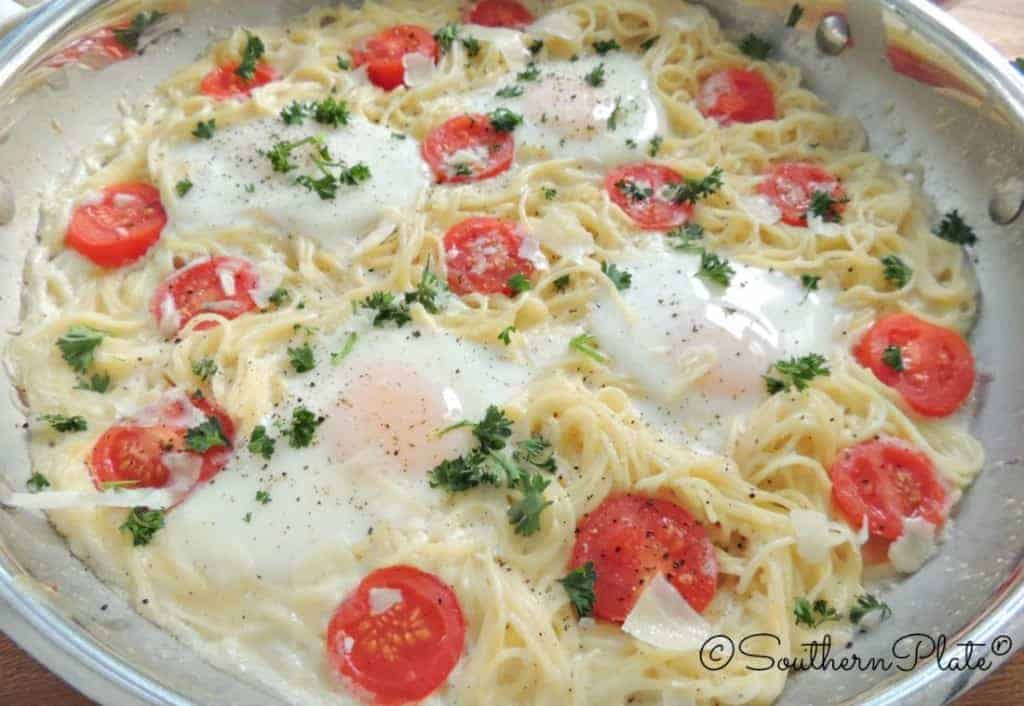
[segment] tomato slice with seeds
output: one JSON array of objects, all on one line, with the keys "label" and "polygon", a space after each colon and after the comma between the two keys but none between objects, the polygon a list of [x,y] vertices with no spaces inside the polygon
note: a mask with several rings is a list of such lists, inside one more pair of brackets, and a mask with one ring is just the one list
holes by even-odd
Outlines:
[{"label": "tomato slice with seeds", "polygon": [[430,132],[422,145],[423,156],[433,171],[439,183],[457,183],[483,180],[497,175],[507,170],[513,161],[515,144],[512,133],[498,131],[492,125],[489,117],[481,114],[472,114],[452,118]]},{"label": "tomato slice with seeds", "polygon": [[168,219],[158,190],[150,184],[133,182],[112,185],[105,188],[98,201],[81,204],[74,209],[65,237],[65,244],[100,266],[112,268],[127,265],[139,259],[156,243]]},{"label": "tomato slice with seeds", "polygon": [[432,34],[425,28],[415,25],[399,25],[385,30],[377,34],[363,39],[351,53],[354,67],[367,65],[367,74],[370,81],[375,85],[385,90],[390,91],[404,83],[405,69],[402,59],[406,54],[418,53],[430,58],[436,63],[439,56],[439,48]]},{"label": "tomato slice with seeds", "polygon": [[491,27],[501,27],[517,29],[523,29],[534,21],[533,14],[517,0],[481,0],[470,11],[467,16],[467,21],[474,24]]},{"label": "tomato slice with seeds", "polygon": [[123,23],[109,27],[105,27],[75,41],[64,49],[51,57],[47,62],[47,66],[54,68],[59,68],[71,63],[83,63],[94,67],[123,60],[135,56],[136,52],[119,41],[114,30],[126,29],[130,23]]},{"label": "tomato slice with seeds", "polygon": [[[259,279],[251,263],[240,258],[222,256],[198,261],[179,270],[167,278],[157,289],[151,301],[150,309],[160,328],[167,335],[172,335],[186,325],[191,318],[202,313],[216,313],[227,319],[233,319],[243,314],[258,309],[251,293],[259,286]],[[198,325],[195,330],[202,330],[215,326],[215,322],[209,321]]]},{"label": "tomato slice with seeds", "polygon": [[596,575],[594,615],[599,618],[620,623],[626,619],[647,582],[660,573],[668,580],[696,611],[703,612],[716,594],[718,570],[714,547],[700,524],[683,508],[670,501],[637,495],[623,495],[606,499],[578,525],[570,568],[576,568],[593,561]]},{"label": "tomato slice with seeds", "polygon": [[365,577],[353,593],[342,602],[332,617],[326,632],[326,645],[329,659],[337,671],[356,686],[372,695],[375,704],[388,705],[422,700],[443,685],[462,655],[465,641],[465,621],[455,592],[437,577],[410,566],[398,565],[376,570]]},{"label": "tomato slice with seeds", "polygon": [[[976,374],[974,357],[968,344],[957,332],[926,322],[909,313],[887,315],[878,321],[867,331],[854,348],[854,354],[860,364],[870,369],[881,382],[897,390],[910,407],[921,415],[932,417],[942,417],[954,413],[969,396],[973,388]],[[892,347],[899,349],[902,370],[897,370],[885,360],[892,355],[885,352]]]},{"label": "tomato slice with seeds", "polygon": [[611,170],[605,177],[605,188],[613,202],[642,228],[648,230],[668,230],[686,223],[693,215],[694,205],[688,202],[676,203],[665,191],[664,187],[684,181],[680,174],[665,166],[647,162],[624,166]]},{"label": "tomato slice with seeds", "polygon": [[206,398],[191,397],[190,403],[206,416],[217,419],[229,445],[213,447],[201,455],[187,450],[185,441],[188,428],[179,421],[188,416],[184,400],[172,400],[159,409],[153,411],[152,420],[145,423],[129,420],[115,425],[106,430],[93,447],[90,457],[89,465],[94,483],[101,490],[106,483],[129,483],[131,488],[162,488],[171,480],[171,471],[165,463],[164,455],[173,452],[190,454],[201,458],[199,482],[207,481],[214,476],[225,466],[231,455],[235,429],[232,420],[224,410]]},{"label": "tomato slice with seeds", "polygon": [[703,80],[697,98],[697,106],[704,116],[715,120],[724,127],[734,123],[752,123],[776,118],[775,97],[771,86],[759,71],[744,69],[728,69],[710,75]]},{"label": "tomato slice with seeds", "polygon": [[781,212],[782,221],[792,226],[808,226],[807,213],[815,193],[820,192],[828,194],[834,201],[833,211],[837,217],[846,209],[846,192],[837,178],[826,170],[816,165],[804,162],[780,163],[772,167],[758,187],[758,192],[768,198]]},{"label": "tomato slice with seeds", "polygon": [[450,229],[445,235],[444,240],[449,288],[458,295],[473,293],[490,294],[502,293],[512,297],[513,292],[507,281],[518,273],[530,278],[534,271],[533,262],[519,254],[524,240],[519,225],[513,221],[487,217],[474,217],[461,222]]},{"label": "tomato slice with seeds", "polygon": [[215,67],[206,74],[200,84],[200,91],[205,95],[220,100],[241,97],[250,95],[253,89],[268,84],[277,78],[277,74],[273,67],[265,61],[260,61],[256,65],[252,79],[246,79],[236,73],[239,64],[235,62],[228,62]]},{"label": "tomato slice with seeds", "polygon": [[890,541],[898,539],[903,533],[904,520],[917,516],[939,527],[945,522],[947,503],[947,494],[935,471],[933,464],[925,454],[908,443],[893,437],[867,440],[844,450],[830,468],[833,500],[853,527],[860,528],[867,517],[869,533],[874,538]]}]

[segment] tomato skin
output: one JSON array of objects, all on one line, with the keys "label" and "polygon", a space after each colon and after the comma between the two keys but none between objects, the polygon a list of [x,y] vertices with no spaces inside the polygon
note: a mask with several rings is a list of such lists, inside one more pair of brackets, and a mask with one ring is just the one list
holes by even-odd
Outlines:
[{"label": "tomato skin", "polygon": [[846,209],[846,192],[837,178],[826,170],[816,165],[804,162],[791,162],[774,165],[757,188],[758,193],[765,196],[780,209],[783,222],[795,226],[808,226],[807,215],[814,193],[820,191],[828,194],[835,200],[834,211],[838,216]]},{"label": "tomato skin", "polygon": [[[439,688],[445,681],[461,657],[465,642],[465,621],[454,590],[435,576],[410,566],[398,565],[376,570],[365,577],[356,589],[337,608],[325,632],[328,657],[337,672],[360,688],[373,695],[373,703],[385,706],[422,700]],[[371,589],[393,589],[401,592],[402,600],[376,615],[372,614],[370,596]]]},{"label": "tomato skin", "polygon": [[502,27],[516,29],[523,29],[535,20],[531,12],[516,0],[480,0],[467,15],[467,21],[474,24],[490,27]]},{"label": "tomato skin", "polygon": [[362,40],[351,53],[354,67],[367,65],[367,74],[370,81],[383,90],[389,91],[403,85],[405,71],[402,59],[408,53],[420,53],[430,58],[436,63],[439,57],[439,48],[431,33],[425,28],[415,25],[397,25]]},{"label": "tomato skin", "polygon": [[[215,257],[186,266],[169,276],[156,290],[150,304],[150,311],[160,325],[165,300],[169,298],[174,302],[174,310],[178,312],[179,320],[178,330],[184,327],[192,317],[207,311],[213,311],[230,320],[258,308],[250,293],[258,287],[259,281],[253,266],[247,260],[233,257]],[[218,271],[233,272],[235,293],[231,295],[225,293]],[[215,322],[203,322],[195,330],[202,330],[214,326]],[[177,332],[165,331],[171,335]]]},{"label": "tomato skin", "polygon": [[[102,491],[104,483],[134,481],[131,488],[162,488],[170,481],[171,472],[162,462],[162,454],[170,452],[188,452],[185,441],[188,429],[177,422],[185,413],[184,402],[174,399],[157,412],[155,423],[143,424],[129,420],[116,424],[105,431],[97,441],[90,454],[89,465],[95,486]],[[202,454],[193,454],[201,456],[200,474],[197,482],[205,482],[213,477],[225,466],[231,455],[235,432],[233,421],[225,411],[210,400],[194,396],[189,401],[205,415],[217,419],[230,445],[212,448]]]},{"label": "tomato skin", "polygon": [[[438,183],[459,183],[484,180],[502,173],[510,167],[514,157],[515,143],[512,133],[495,130],[486,114],[459,115],[447,121],[430,132],[422,144],[422,154],[434,173]],[[472,169],[472,174],[458,174],[452,171],[451,156],[463,149],[485,148],[488,156],[481,169]]]},{"label": "tomato skin", "polygon": [[474,217],[458,223],[447,232],[444,238],[449,289],[460,296],[472,293],[514,295],[507,281],[516,274],[520,273],[530,279],[534,271],[533,263],[519,254],[523,240],[518,224],[513,221],[487,217]]},{"label": "tomato skin", "polygon": [[[855,347],[853,352],[859,363],[870,369],[880,381],[898,391],[908,405],[919,414],[931,417],[942,417],[954,413],[969,396],[973,388],[976,372],[974,357],[967,342],[956,332],[924,321],[910,313],[887,315],[875,323],[862,337]],[[904,369],[898,372],[884,362],[883,353],[889,345],[901,348]]]},{"label": "tomato skin", "polygon": [[277,78],[277,74],[274,68],[265,61],[259,61],[256,65],[252,80],[246,80],[236,73],[239,64],[235,62],[228,62],[215,67],[206,74],[200,84],[200,93],[210,97],[219,100],[249,96],[254,88],[268,84]]},{"label": "tomato skin", "polygon": [[703,528],[685,509],[671,501],[638,495],[622,495],[607,498],[578,524],[570,568],[576,568],[593,561],[596,574],[594,616],[620,624],[628,616],[646,583],[661,572],[697,612],[704,612],[716,593],[718,568],[714,548]]},{"label": "tomato skin", "polygon": [[74,209],[65,237],[65,244],[100,266],[112,268],[128,265],[142,257],[159,239],[167,218],[158,190],[150,184],[133,182],[106,186],[98,202],[82,204]]},{"label": "tomato skin", "polygon": [[947,494],[935,471],[933,464],[926,455],[908,443],[895,438],[879,438],[862,442],[844,450],[830,468],[833,500],[853,527],[860,528],[866,515],[870,537],[885,541],[897,540],[902,534],[905,519],[918,516],[940,528],[946,519]]},{"label": "tomato skin", "polygon": [[[664,197],[660,192],[664,186],[683,182],[682,175],[665,166],[649,162],[645,162],[619,167],[607,173],[605,180],[605,188],[612,201],[642,228],[646,230],[668,230],[684,224],[693,216],[694,204],[687,202],[678,204]],[[619,184],[624,181],[632,182],[652,188],[652,195],[642,200],[637,200],[626,194]]]},{"label": "tomato skin", "polygon": [[752,123],[776,118],[776,108],[774,94],[770,84],[759,71],[743,69],[728,69],[710,75],[703,80],[696,100],[698,107],[704,116],[716,120],[719,124],[726,126],[736,123]]},{"label": "tomato skin", "polygon": [[114,63],[135,56],[136,52],[122,44],[113,30],[126,29],[130,23],[122,23],[108,27],[102,28],[88,35],[77,40],[50,58],[46,63],[50,68],[59,68],[71,63],[102,64]]}]

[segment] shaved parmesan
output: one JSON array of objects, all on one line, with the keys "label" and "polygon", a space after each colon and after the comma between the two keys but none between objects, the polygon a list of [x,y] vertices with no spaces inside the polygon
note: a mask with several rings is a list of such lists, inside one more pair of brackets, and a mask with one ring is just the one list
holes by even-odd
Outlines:
[{"label": "shaved parmesan", "polygon": [[436,68],[433,58],[416,52],[403,55],[402,62],[404,69],[404,84],[411,89],[429,83],[433,78]]},{"label": "shaved parmesan", "polygon": [[532,34],[544,35],[563,39],[567,41],[574,41],[582,35],[582,31],[578,23],[571,13],[565,10],[561,10],[546,15],[531,25],[530,30]]},{"label": "shaved parmesan", "polygon": [[847,537],[843,533],[830,531],[831,527],[828,519],[823,513],[813,510],[795,509],[790,511],[790,519],[796,535],[798,554],[806,561],[816,563],[824,561],[827,557],[830,550],[846,541]]},{"label": "shaved parmesan", "polygon": [[813,213],[808,212],[807,216],[808,226],[814,235],[821,235],[832,236],[840,234],[842,230],[839,224],[827,222],[820,216]]},{"label": "shaved parmesan", "polygon": [[635,638],[660,649],[679,651],[689,651],[697,649],[713,635],[710,625],[701,615],[697,613],[663,575],[658,574],[645,588],[622,626],[622,630]]},{"label": "shaved parmesan", "polygon": [[519,249],[517,253],[519,257],[529,261],[539,270],[546,270],[549,266],[548,260],[541,249],[538,241],[532,234],[523,232],[520,228],[521,241]]},{"label": "shaved parmesan", "polygon": [[402,592],[398,589],[386,588],[372,588],[369,592],[369,602],[372,615],[377,615],[386,611],[395,605],[401,603],[403,600]]},{"label": "shaved parmesan", "polygon": [[760,224],[767,225],[772,225],[779,222],[782,216],[781,211],[770,199],[762,195],[754,195],[752,196],[745,196],[738,199],[741,206],[754,221]]},{"label": "shaved parmesan", "polygon": [[903,527],[903,534],[889,546],[888,557],[894,568],[905,573],[911,573],[916,571],[927,562],[936,551],[936,529],[934,525],[923,518],[916,516],[904,520]]},{"label": "shaved parmesan", "polygon": [[230,297],[236,295],[236,285],[235,281],[236,271],[234,267],[230,266],[222,266],[217,268],[216,272],[222,289],[225,295]]},{"label": "shaved parmesan", "polygon": [[540,244],[562,258],[576,262],[580,262],[594,251],[594,242],[592,234],[584,228],[572,210],[561,206],[554,206],[548,209],[543,217],[534,223],[533,231]]},{"label": "shaved parmesan", "polygon": [[184,428],[194,427],[206,421],[206,415],[194,405],[185,392],[178,388],[172,388],[153,404],[149,405],[138,412],[130,420],[142,426],[151,426],[162,424],[175,427]]},{"label": "shaved parmesan", "polygon": [[112,200],[114,206],[117,208],[128,208],[140,203],[141,203],[141,199],[133,194],[127,193],[115,193]]},{"label": "shaved parmesan", "polygon": [[529,51],[523,41],[523,33],[506,28],[494,27],[474,26],[470,32],[472,36],[481,41],[492,44],[502,55],[510,68],[520,66],[528,61],[530,57]]}]

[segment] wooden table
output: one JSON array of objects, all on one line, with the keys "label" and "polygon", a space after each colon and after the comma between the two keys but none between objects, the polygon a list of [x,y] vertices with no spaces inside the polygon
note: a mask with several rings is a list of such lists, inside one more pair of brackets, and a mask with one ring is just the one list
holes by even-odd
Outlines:
[{"label": "wooden table", "polygon": [[[0,633],[0,704],[7,706],[94,706],[93,702],[79,694]],[[1024,0],[966,0],[953,9],[953,14],[982,35],[1009,57],[1024,56]],[[1016,706],[1024,701],[1024,652],[959,701],[956,706]]]}]

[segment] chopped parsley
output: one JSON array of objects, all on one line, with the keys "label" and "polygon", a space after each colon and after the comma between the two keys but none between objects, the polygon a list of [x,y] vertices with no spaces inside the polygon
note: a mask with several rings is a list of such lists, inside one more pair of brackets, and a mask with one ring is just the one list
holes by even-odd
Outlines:
[{"label": "chopped parsley", "polygon": [[569,286],[571,282],[571,276],[567,274],[559,277],[554,280],[553,284],[556,290],[560,293],[565,291]]},{"label": "chopped parsley", "polygon": [[841,620],[841,616],[824,600],[819,599],[811,603],[807,598],[797,598],[795,604],[793,613],[794,613],[796,624],[814,628],[825,622]]},{"label": "chopped parsley", "polygon": [[294,101],[280,111],[280,117],[285,124],[292,125],[298,124],[300,125],[304,122],[305,118],[309,116],[311,108],[311,104],[298,101]]},{"label": "chopped parsley", "polygon": [[642,186],[637,182],[631,179],[621,179],[614,184],[624,195],[632,201],[645,201],[653,195],[653,188],[649,186]]},{"label": "chopped parsley", "polygon": [[247,31],[247,38],[245,46],[242,53],[242,59],[238,66],[235,70],[235,74],[247,81],[251,81],[254,79],[257,63],[262,57],[265,51],[265,46],[261,39],[257,36]]},{"label": "chopped parsley", "polygon": [[316,416],[306,408],[301,406],[293,410],[291,426],[283,430],[290,446],[294,448],[302,448],[310,446],[314,439],[316,430],[326,418]]},{"label": "chopped parsley", "polygon": [[291,365],[297,373],[301,373],[308,372],[314,369],[316,364],[312,348],[308,342],[297,348],[288,347],[287,352]]},{"label": "chopped parsley", "polygon": [[751,33],[745,36],[739,43],[739,48],[742,53],[756,60],[764,60],[772,53],[773,45],[767,40],[755,34]]},{"label": "chopped parsley", "polygon": [[882,257],[880,260],[883,266],[884,278],[898,288],[903,288],[910,281],[913,271],[902,259],[895,255],[890,254]]},{"label": "chopped parsley", "polygon": [[530,280],[522,273],[516,273],[507,280],[507,285],[514,295],[517,295],[530,290],[532,286]]},{"label": "chopped parsley", "polygon": [[808,214],[821,218],[824,222],[831,223],[839,223],[841,219],[840,205],[847,203],[849,199],[845,197],[837,199],[830,193],[823,191],[814,191],[812,195],[808,209]]},{"label": "chopped parsley", "polygon": [[481,450],[485,452],[503,449],[506,445],[506,441],[512,434],[511,421],[500,408],[491,404],[486,410],[484,418],[479,422],[475,423],[465,420],[445,428],[441,431],[441,435],[460,428],[471,428],[474,436],[477,440]]},{"label": "chopped parsley", "polygon": [[557,580],[565,589],[571,603],[579,618],[583,618],[592,615],[595,599],[594,586],[597,578],[593,563],[589,561],[573,570],[563,578]]},{"label": "chopped parsley", "polygon": [[269,504],[271,500],[270,494],[266,491],[262,490],[258,490],[255,495],[255,500],[260,503],[264,505]]},{"label": "chopped parsley", "polygon": [[260,456],[266,460],[270,460],[275,450],[276,440],[267,435],[265,426],[259,425],[253,429],[248,445],[248,449],[252,453]]},{"label": "chopped parsley", "polygon": [[26,482],[26,486],[29,491],[33,493],[37,493],[51,486],[51,484],[45,476],[38,472],[35,472]]},{"label": "chopped parsley", "polygon": [[584,76],[584,80],[593,87],[600,87],[605,83],[606,75],[604,62],[602,62]]},{"label": "chopped parsley", "polygon": [[284,287],[278,287],[269,297],[268,301],[276,307],[280,307],[290,299],[290,293]]},{"label": "chopped parsley", "polygon": [[606,262],[601,262],[601,271],[613,283],[617,290],[622,291],[629,288],[631,284],[632,276],[629,272],[620,269],[614,264],[610,264]]},{"label": "chopped parsley", "polygon": [[251,523],[252,517],[252,512],[247,512],[243,517],[243,521],[247,523]]},{"label": "chopped parsley", "polygon": [[901,348],[895,345],[889,345],[884,350],[881,357],[883,362],[890,368],[895,371],[904,371],[904,365]]},{"label": "chopped parsley", "polygon": [[606,124],[607,128],[612,131],[616,130],[623,111],[621,97],[616,97],[614,106],[612,111],[607,119]]},{"label": "chopped parsley", "polygon": [[531,61],[524,70],[518,73],[516,77],[516,81],[527,82],[532,82],[540,80],[540,69],[538,65]]},{"label": "chopped parsley", "polygon": [[350,117],[350,113],[347,102],[343,100],[337,100],[333,97],[330,96],[313,104],[313,117],[316,122],[334,127],[347,125]]},{"label": "chopped parsley", "polygon": [[655,35],[642,42],[640,45],[640,48],[645,51],[649,51],[656,44],[660,38],[660,35]]},{"label": "chopped parsley", "polygon": [[384,290],[375,292],[361,302],[361,307],[376,311],[373,321],[373,326],[382,326],[390,322],[400,327],[412,320],[408,306],[403,302],[397,301],[393,293]]},{"label": "chopped parsley", "polygon": [[416,302],[420,303],[426,311],[432,314],[437,314],[440,310],[437,300],[447,289],[447,284],[430,269],[429,258],[419,282],[415,291],[405,294],[405,304],[410,305]]},{"label": "chopped parsley", "polygon": [[466,51],[467,56],[471,58],[476,57],[479,53],[481,49],[481,46],[478,40],[472,36],[467,36],[460,39],[461,43]]},{"label": "chopped parsley", "polygon": [[49,424],[52,429],[61,433],[86,431],[88,428],[87,420],[81,416],[68,416],[61,414],[43,414],[42,419]]},{"label": "chopped parsley", "polygon": [[331,361],[332,365],[338,365],[346,357],[351,353],[358,339],[358,334],[354,332],[348,333],[348,335],[340,351],[331,353]]},{"label": "chopped parsley", "polygon": [[539,434],[534,434],[528,439],[518,442],[513,453],[513,459],[518,463],[531,465],[538,469],[551,473],[556,473],[556,465],[551,444]]},{"label": "chopped parsley", "polygon": [[339,54],[336,58],[337,67],[341,70],[346,71],[351,69],[351,63],[349,59],[340,55]]},{"label": "chopped parsley", "polygon": [[514,325],[510,325],[502,330],[498,335],[497,338],[507,346],[511,344],[511,335],[517,331],[517,329]]},{"label": "chopped parsley", "polygon": [[191,134],[198,139],[211,139],[213,136],[216,129],[216,119],[212,119],[205,121],[198,121]]},{"label": "chopped parsley", "polygon": [[593,47],[598,54],[603,56],[611,51],[621,50],[620,44],[614,39],[610,39],[608,40],[600,40],[593,42]]},{"label": "chopped parsley", "polygon": [[543,510],[554,503],[545,499],[544,492],[549,485],[551,481],[539,474],[527,474],[520,476],[515,486],[522,494],[521,498],[511,504],[508,511],[508,517],[516,533],[525,536],[531,535],[540,530],[540,517]]},{"label": "chopped parsley", "polygon": [[704,231],[703,227],[696,223],[691,223],[678,227],[666,233],[666,237],[674,249],[686,252],[697,252],[702,250],[702,242],[704,235]]},{"label": "chopped parsley", "polygon": [[78,383],[74,389],[77,389],[94,392],[101,394],[105,393],[109,388],[111,378],[109,374],[101,373],[96,373],[87,378],[79,378]]},{"label": "chopped parsley", "polygon": [[497,108],[488,115],[492,128],[500,132],[511,132],[524,121],[522,116],[511,111],[505,108]]},{"label": "chopped parsley", "polygon": [[786,22],[787,27],[792,28],[796,26],[804,15],[805,10],[803,6],[796,2],[790,9]]},{"label": "chopped parsley", "polygon": [[801,283],[804,289],[809,292],[818,290],[821,278],[819,275],[801,274]]},{"label": "chopped parsley", "polygon": [[972,228],[965,223],[957,210],[953,210],[945,215],[943,219],[933,232],[938,237],[949,242],[962,245],[974,245],[977,241],[977,237]]},{"label": "chopped parsley", "polygon": [[649,156],[653,158],[657,156],[663,143],[664,138],[660,135],[656,135],[650,139],[647,152]]},{"label": "chopped parsley", "polygon": [[523,95],[524,89],[520,84],[512,84],[505,87],[496,92],[495,96],[502,98],[515,98]]},{"label": "chopped parsley", "polygon": [[595,340],[593,336],[587,333],[583,333],[572,338],[569,343],[570,348],[586,356],[599,363],[603,363],[607,361],[607,357],[598,350],[595,345]]},{"label": "chopped parsley", "polygon": [[732,277],[735,273],[728,260],[702,249],[700,265],[696,275],[704,279],[725,287],[729,285]]},{"label": "chopped parsley", "polygon": [[139,40],[144,31],[165,16],[165,12],[153,11],[141,12],[135,15],[128,26],[114,28],[112,32],[117,42],[126,48],[134,52],[138,50]]},{"label": "chopped parsley", "polygon": [[148,545],[156,533],[165,526],[165,515],[163,510],[155,509],[150,509],[146,507],[135,507],[130,512],[124,522],[118,528],[131,534],[133,546],[141,546]]},{"label": "chopped parsley", "polygon": [[778,374],[777,378],[766,374],[764,378],[768,393],[773,395],[794,388],[799,391],[805,390],[814,378],[820,376],[828,376],[830,372],[825,357],[819,354],[813,353],[798,358],[794,357],[786,361],[778,361],[768,368],[770,374],[773,368]]},{"label": "chopped parsley", "polygon": [[868,614],[879,610],[881,614],[881,620],[885,620],[892,616],[892,609],[884,602],[879,600],[871,594],[862,594],[857,597],[854,605],[849,612],[849,618],[852,623],[857,624]]},{"label": "chopped parsley", "polygon": [[207,417],[206,421],[195,427],[189,428],[186,434],[186,448],[197,453],[204,453],[212,448],[229,446],[229,442],[225,436],[218,417]]},{"label": "chopped parsley", "polygon": [[694,204],[699,200],[714,194],[722,188],[723,184],[722,177],[723,173],[722,168],[715,166],[709,174],[700,179],[687,178],[682,181],[666,186],[669,197],[677,204],[688,203]]},{"label": "chopped parsley", "polygon": [[206,382],[218,371],[218,365],[212,358],[204,357],[197,361],[193,362],[191,367],[192,373],[198,377],[201,381]]},{"label": "chopped parsley", "polygon": [[193,187],[193,182],[187,178],[181,180],[176,183],[175,188],[176,193],[180,197],[184,197]]},{"label": "chopped parsley", "polygon": [[291,160],[292,153],[298,148],[306,144],[323,144],[318,138],[311,136],[298,141],[280,141],[274,144],[270,150],[262,153],[267,157],[271,164],[274,171],[280,173],[286,173],[296,169],[296,166]]},{"label": "chopped parsley", "polygon": [[457,40],[461,30],[460,26],[455,23],[448,23],[434,33],[434,39],[438,44],[443,53],[450,51],[455,41]]},{"label": "chopped parsley", "polygon": [[554,200],[557,196],[557,190],[553,188],[549,187],[542,187],[542,191],[543,195],[546,200]]},{"label": "chopped parsley", "polygon": [[532,42],[528,48],[531,55],[536,56],[544,47],[544,41],[539,39]]},{"label": "chopped parsley", "polygon": [[93,362],[95,349],[99,346],[105,335],[104,333],[83,325],[74,325],[55,342],[64,359],[73,370],[83,374]]}]

